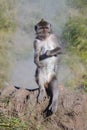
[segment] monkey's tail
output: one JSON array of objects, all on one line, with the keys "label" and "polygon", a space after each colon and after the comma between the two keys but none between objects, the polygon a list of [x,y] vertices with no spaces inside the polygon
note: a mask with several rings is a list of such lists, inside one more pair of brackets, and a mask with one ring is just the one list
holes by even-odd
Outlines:
[{"label": "monkey's tail", "polygon": [[[25,90],[27,90],[31,92],[38,90],[40,89],[38,88],[31,89],[25,88]],[[13,86],[17,89],[23,88],[18,86]]]},{"label": "monkey's tail", "polygon": [[[13,85],[7,82],[4,82],[5,86],[9,87],[10,86],[11,86],[17,89],[20,89],[23,88],[15,85]],[[24,89],[32,92],[38,90],[39,90],[39,88],[35,88],[31,89],[25,88],[23,86]]]}]

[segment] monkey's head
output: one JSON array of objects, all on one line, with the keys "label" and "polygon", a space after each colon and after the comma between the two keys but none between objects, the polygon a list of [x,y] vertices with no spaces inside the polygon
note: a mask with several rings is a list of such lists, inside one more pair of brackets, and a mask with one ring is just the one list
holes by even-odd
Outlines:
[{"label": "monkey's head", "polygon": [[41,19],[41,21],[35,25],[35,28],[36,36],[41,39],[46,39],[52,32],[51,24],[46,21],[43,19]]}]

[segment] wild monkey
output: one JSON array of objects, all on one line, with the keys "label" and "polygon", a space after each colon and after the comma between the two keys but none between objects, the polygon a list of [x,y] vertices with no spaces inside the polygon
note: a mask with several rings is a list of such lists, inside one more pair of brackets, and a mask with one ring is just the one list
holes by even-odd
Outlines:
[{"label": "wild monkey", "polygon": [[56,37],[52,32],[52,28],[50,23],[49,23],[43,19],[40,22],[35,25],[36,39],[35,37],[34,44],[34,63],[35,63],[37,67],[35,76],[37,84],[38,84],[39,88],[38,101],[39,103],[43,100],[46,95],[46,89],[48,93],[47,93],[50,97],[50,102],[48,106],[48,110],[54,113],[57,111],[58,101],[58,92],[59,94],[58,87],[57,71],[58,69],[58,55],[61,54],[61,48],[59,43]]}]

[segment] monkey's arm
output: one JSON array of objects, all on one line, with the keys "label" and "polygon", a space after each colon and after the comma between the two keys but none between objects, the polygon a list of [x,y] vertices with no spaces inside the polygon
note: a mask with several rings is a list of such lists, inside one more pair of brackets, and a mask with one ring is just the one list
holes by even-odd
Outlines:
[{"label": "monkey's arm", "polygon": [[49,50],[47,50],[46,55],[49,56],[57,56],[58,54],[62,54],[63,50],[62,52],[62,49],[60,45],[61,43],[60,38],[57,38],[54,34],[51,36],[51,40],[53,41],[53,44],[52,44],[54,48],[55,49]]},{"label": "monkey's arm", "polygon": [[40,55],[41,48],[38,44],[37,40],[35,40],[34,43],[34,62],[38,67],[42,67],[42,65],[39,59]]},{"label": "monkey's arm", "polygon": [[58,54],[62,54],[61,48],[59,47],[54,48],[56,49],[51,50],[47,50],[46,55],[49,56],[57,56]]}]

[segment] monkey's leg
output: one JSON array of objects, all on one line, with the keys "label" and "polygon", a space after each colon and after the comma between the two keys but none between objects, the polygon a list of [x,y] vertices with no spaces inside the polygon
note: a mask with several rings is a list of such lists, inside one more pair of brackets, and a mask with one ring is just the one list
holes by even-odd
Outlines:
[{"label": "monkey's leg", "polygon": [[44,85],[45,83],[44,79],[44,75],[41,71],[39,74],[39,81],[38,82],[39,88],[38,101],[40,104],[46,97],[46,93]]},{"label": "monkey's leg", "polygon": [[51,105],[49,106],[49,110],[53,113],[55,113],[57,111],[58,103],[58,97],[59,93],[58,88],[58,82],[56,78],[55,76],[51,81],[50,84],[51,89],[50,87],[51,91],[51,96],[52,94],[51,101]]}]

